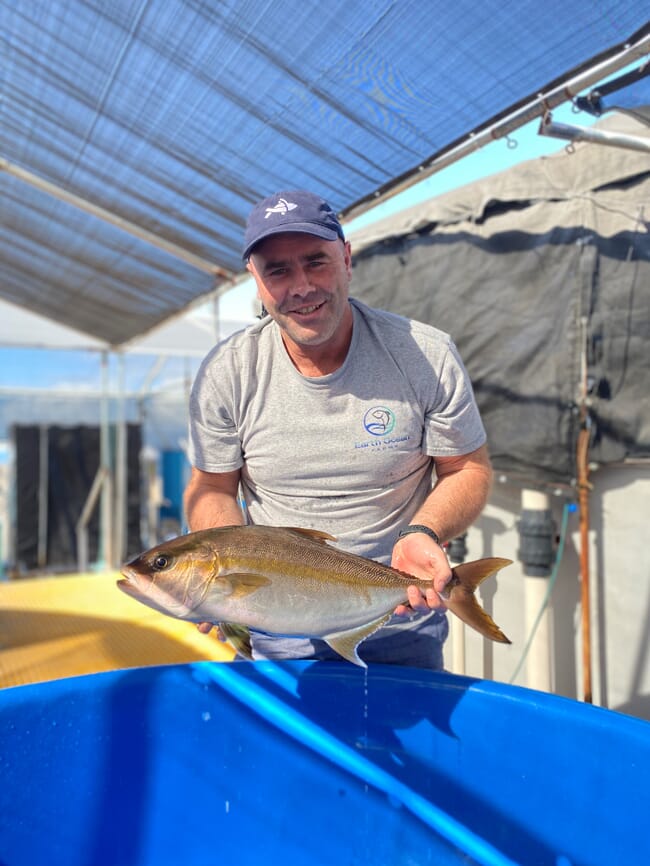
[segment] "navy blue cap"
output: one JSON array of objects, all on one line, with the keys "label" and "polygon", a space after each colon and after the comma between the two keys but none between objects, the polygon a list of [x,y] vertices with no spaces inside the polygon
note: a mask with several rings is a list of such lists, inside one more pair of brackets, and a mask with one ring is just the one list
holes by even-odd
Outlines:
[{"label": "navy blue cap", "polygon": [[331,242],[339,238],[344,240],[343,230],[335,213],[326,201],[313,193],[301,190],[279,192],[264,199],[254,206],[248,218],[245,232],[243,258],[246,262],[255,245],[269,236],[281,233],[292,232],[309,234]]}]

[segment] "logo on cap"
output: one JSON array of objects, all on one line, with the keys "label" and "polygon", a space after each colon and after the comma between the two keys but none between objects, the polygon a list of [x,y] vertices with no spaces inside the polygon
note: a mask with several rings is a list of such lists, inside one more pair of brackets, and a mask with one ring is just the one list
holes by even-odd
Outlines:
[{"label": "logo on cap", "polygon": [[274,214],[285,214],[297,208],[297,204],[288,201],[284,198],[280,198],[274,206],[266,208],[265,219],[267,219]]}]

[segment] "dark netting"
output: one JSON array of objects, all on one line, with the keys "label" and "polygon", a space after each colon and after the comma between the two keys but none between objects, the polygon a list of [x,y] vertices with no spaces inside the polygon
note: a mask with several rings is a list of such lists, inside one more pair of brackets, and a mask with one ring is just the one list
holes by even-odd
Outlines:
[{"label": "dark netting", "polygon": [[[384,223],[385,239],[370,244],[355,256],[353,294],[369,303],[428,322],[452,334],[469,369],[488,432],[490,449],[496,469],[529,482],[570,485],[576,477],[576,439],[579,426],[578,410],[586,391],[591,421],[591,460],[607,463],[650,456],[650,401],[648,397],[648,360],[650,356],[650,244],[650,173],[646,156],[591,145],[579,147],[574,154],[540,160],[458,191],[437,203],[422,206],[410,219]],[[516,200],[516,189],[528,196]]]},{"label": "dark netting", "polygon": [[[48,570],[61,571],[76,569],[78,560],[76,528],[100,464],[100,428],[95,426],[16,425],[11,432],[16,455],[14,508],[16,515],[16,570],[19,575],[41,568],[47,563]],[[130,424],[126,428],[127,440],[126,543],[128,556],[136,554],[142,547],[140,532],[140,455],[142,440],[140,425]],[[100,519],[98,505],[91,514],[88,524],[88,560],[94,562],[98,556]]]}]

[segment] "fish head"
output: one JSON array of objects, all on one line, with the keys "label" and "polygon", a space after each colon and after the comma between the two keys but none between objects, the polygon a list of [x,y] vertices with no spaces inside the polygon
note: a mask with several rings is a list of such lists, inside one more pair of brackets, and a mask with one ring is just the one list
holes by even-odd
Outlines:
[{"label": "fish head", "polygon": [[232,585],[226,576],[220,576],[221,565],[218,551],[210,544],[197,540],[195,533],[166,541],[144,552],[122,567],[121,572],[125,579],[117,582],[118,587],[127,594],[144,604],[163,613],[181,619],[200,622],[203,618],[199,610],[207,594],[218,604],[220,597],[226,598],[232,591]]}]

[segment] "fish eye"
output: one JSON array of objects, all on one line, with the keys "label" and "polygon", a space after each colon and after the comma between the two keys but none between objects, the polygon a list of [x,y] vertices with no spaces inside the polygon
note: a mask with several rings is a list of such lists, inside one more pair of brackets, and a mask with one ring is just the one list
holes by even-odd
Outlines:
[{"label": "fish eye", "polygon": [[168,566],[170,562],[170,558],[162,554],[158,554],[154,559],[152,563],[154,570],[159,571],[164,570]]}]

